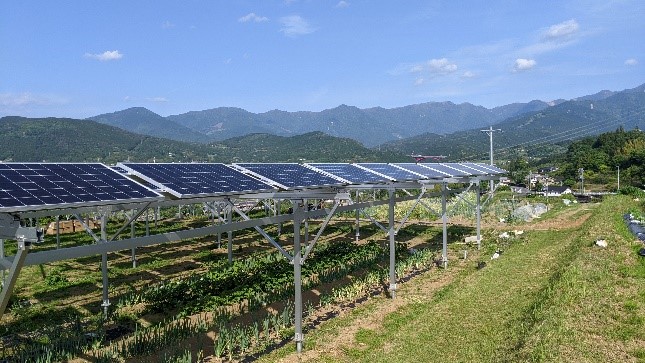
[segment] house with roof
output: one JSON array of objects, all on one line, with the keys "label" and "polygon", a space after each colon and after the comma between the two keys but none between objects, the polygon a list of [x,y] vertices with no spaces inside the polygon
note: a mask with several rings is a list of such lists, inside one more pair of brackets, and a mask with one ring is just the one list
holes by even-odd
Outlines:
[{"label": "house with roof", "polygon": [[572,191],[570,187],[564,186],[549,186],[542,189],[545,196],[550,197],[550,196],[557,197],[561,196],[565,194],[572,194]]}]

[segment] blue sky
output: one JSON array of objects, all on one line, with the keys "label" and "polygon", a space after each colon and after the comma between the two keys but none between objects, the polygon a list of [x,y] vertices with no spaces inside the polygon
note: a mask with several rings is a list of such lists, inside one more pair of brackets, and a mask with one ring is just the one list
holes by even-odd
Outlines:
[{"label": "blue sky", "polygon": [[378,106],[389,108],[434,101],[468,102],[488,107],[533,100],[569,99],[606,89],[618,91],[645,83],[645,0],[483,1],[377,1],[355,0],[178,1],[174,0],[54,1],[4,1],[0,17],[0,115],[47,116],[84,118],[140,105],[164,116],[224,106],[240,107],[256,113],[276,109],[291,111],[318,111],[344,104],[365,108]]}]

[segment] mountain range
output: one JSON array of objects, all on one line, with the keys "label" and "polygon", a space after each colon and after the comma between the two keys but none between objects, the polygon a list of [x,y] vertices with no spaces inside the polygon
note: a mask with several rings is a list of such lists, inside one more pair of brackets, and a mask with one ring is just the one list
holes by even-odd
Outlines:
[{"label": "mountain range", "polygon": [[645,85],[618,92],[604,91],[566,101],[516,103],[491,109],[469,104],[427,103],[391,109],[377,108],[361,109],[345,105],[319,112],[287,112],[277,110],[256,114],[237,108],[219,108],[163,117],[144,108],[134,108],[85,119],[4,117],[0,119],[0,161],[99,161],[109,163],[127,160],[150,162],[208,161],[213,162],[287,162],[409,161],[408,154],[446,155],[448,161],[471,160],[488,160],[489,138],[479,130],[490,127],[501,132],[494,131],[495,155],[508,159],[522,149],[529,155],[550,155],[563,152],[567,144],[573,140],[617,129],[645,129]]},{"label": "mountain range", "polygon": [[456,104],[449,102],[431,102],[389,109],[379,107],[362,109],[353,106],[341,105],[335,108],[316,112],[303,111],[291,112],[276,110],[260,113],[253,113],[239,108],[223,107],[163,117],[143,108],[137,107],[88,118],[94,121],[121,128],[132,132],[181,141],[200,142],[219,141],[252,133],[265,133],[281,136],[291,136],[316,131],[320,131],[332,136],[347,137],[358,141],[370,148],[386,142],[403,139],[426,133],[447,134],[472,128],[485,127],[511,117],[548,108],[549,104],[542,101],[533,101],[528,103],[517,103],[490,109],[468,103]]}]

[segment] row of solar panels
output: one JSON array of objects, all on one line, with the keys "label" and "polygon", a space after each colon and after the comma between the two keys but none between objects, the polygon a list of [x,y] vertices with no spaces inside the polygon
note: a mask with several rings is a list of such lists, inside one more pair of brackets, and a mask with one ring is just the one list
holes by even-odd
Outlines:
[{"label": "row of solar panels", "polygon": [[[218,196],[326,187],[426,180],[453,177],[470,177],[505,174],[504,170],[488,165],[472,163],[432,163],[424,164],[402,163],[396,164],[374,163],[313,163],[307,164],[285,163],[242,163],[229,165],[212,163],[121,163],[112,168],[99,163],[0,163],[0,212],[9,212],[147,201],[164,200],[163,196],[157,192],[165,192],[179,198]],[[127,175],[135,175],[142,183],[135,182]]]}]

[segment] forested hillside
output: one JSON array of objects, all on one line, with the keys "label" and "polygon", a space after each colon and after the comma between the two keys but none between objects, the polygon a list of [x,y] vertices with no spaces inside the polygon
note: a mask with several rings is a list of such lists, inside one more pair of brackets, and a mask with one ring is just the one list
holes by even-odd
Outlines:
[{"label": "forested hillside", "polygon": [[127,160],[139,162],[218,162],[229,163],[238,161],[253,162],[290,162],[307,161],[330,162],[371,161],[405,161],[407,157],[391,153],[382,153],[366,148],[356,141],[345,138],[338,138],[316,132],[290,137],[283,137],[264,134],[255,134],[210,144],[188,143],[130,133],[116,127],[104,125],[93,121],[55,118],[33,119],[18,117],[5,117],[0,120],[0,161],[50,161],[61,162],[98,161],[110,164]]},{"label": "forested hillside", "polygon": [[618,168],[620,168],[621,187],[629,185],[641,188],[645,188],[645,132],[638,130],[626,131],[621,128],[616,131],[602,134],[597,137],[589,137],[571,144],[561,161],[561,166],[560,174],[567,185],[573,185],[579,178],[579,169],[584,169],[585,180],[599,184],[617,184]]}]

